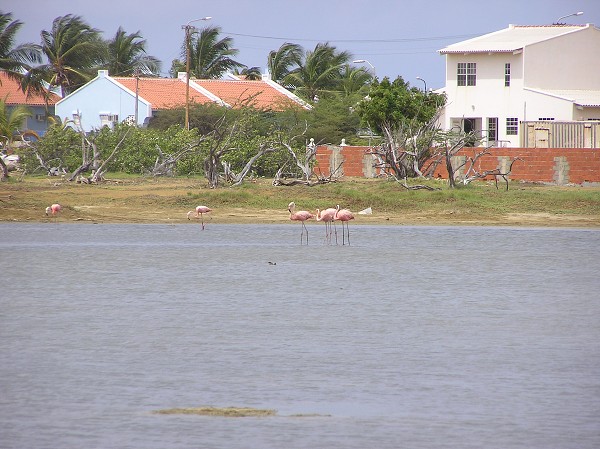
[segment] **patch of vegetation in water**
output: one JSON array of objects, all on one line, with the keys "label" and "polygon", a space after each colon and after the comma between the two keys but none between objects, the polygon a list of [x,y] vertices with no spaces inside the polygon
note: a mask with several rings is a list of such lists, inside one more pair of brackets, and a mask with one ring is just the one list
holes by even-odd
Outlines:
[{"label": "patch of vegetation in water", "polygon": [[157,410],[153,413],[160,414],[188,414],[208,416],[235,417],[252,417],[273,416],[277,414],[276,410],[268,409],[259,409],[244,407],[220,407],[204,406],[206,407],[186,408],[177,408]]}]

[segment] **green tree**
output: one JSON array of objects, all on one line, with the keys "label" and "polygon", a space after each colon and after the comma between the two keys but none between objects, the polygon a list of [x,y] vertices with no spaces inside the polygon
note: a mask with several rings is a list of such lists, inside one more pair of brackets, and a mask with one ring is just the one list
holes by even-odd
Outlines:
[{"label": "green tree", "polygon": [[380,82],[376,80],[372,83],[367,97],[358,103],[356,110],[360,117],[362,124],[379,133],[383,136],[384,143],[377,148],[375,153],[381,160],[381,166],[387,168],[398,181],[407,177],[422,176],[421,168],[430,155],[430,151],[440,133],[438,121],[439,115],[446,100],[445,95],[424,92],[410,85],[399,77],[391,83],[387,77]]},{"label": "green tree", "polygon": [[95,75],[94,71],[104,63],[107,53],[105,42],[101,38],[100,31],[90,26],[80,17],[68,14],[54,19],[51,31],[42,30],[41,34],[42,42],[42,51],[48,59],[48,63],[37,68],[36,71],[40,71],[51,86],[59,86],[64,97],[91,79]]},{"label": "green tree", "polygon": [[338,52],[335,47],[331,46],[327,43],[318,43],[313,51],[307,51],[305,55],[304,62],[297,68],[291,71],[283,80],[284,85],[293,86],[294,92],[312,102],[314,102],[330,92],[339,91],[340,87],[340,81],[343,68],[351,59],[351,53],[344,51]]},{"label": "green tree", "polygon": [[[19,130],[26,118],[32,115],[31,111],[26,106],[18,105],[9,109],[6,104],[5,100],[0,99],[0,148],[8,147],[15,137],[19,134]],[[3,159],[0,154],[0,180],[8,179],[8,169]]]},{"label": "green tree", "polygon": [[23,73],[30,68],[30,64],[37,63],[41,63],[41,51],[40,46],[30,43],[15,46],[16,35],[23,23],[17,20],[12,21],[12,14],[0,12],[0,69],[6,72],[8,76],[20,82],[23,78]]},{"label": "green tree", "polygon": [[358,93],[368,92],[369,86],[374,77],[369,72],[369,71],[363,68],[357,68],[351,67],[348,63],[341,69],[339,84],[339,90],[346,96]]},{"label": "green tree", "polygon": [[120,26],[114,37],[108,41],[107,48],[108,53],[106,67],[111,75],[116,76],[130,76],[135,73],[158,76],[160,72],[161,64],[157,58],[146,54],[146,40],[143,39],[139,31],[128,35]]},{"label": "green tree", "polygon": [[21,127],[22,127],[25,120],[33,114],[28,107],[23,105],[17,105],[13,107],[8,107],[5,99],[0,99],[0,140],[3,145],[11,143],[18,134]]},{"label": "green tree", "polygon": [[306,114],[308,126],[307,136],[315,139],[316,144],[328,144],[339,145],[344,138],[347,144],[356,144],[358,140],[357,133],[360,127],[360,116],[352,110],[362,96],[356,94],[348,95],[339,94],[334,96],[330,95],[327,98],[316,103],[312,110]]},{"label": "green tree", "polygon": [[[234,41],[230,36],[220,39],[221,27],[207,27],[198,32],[191,33],[189,45],[190,59],[190,77],[194,77],[198,79],[219,79],[224,73],[238,69],[243,69],[245,65],[236,61],[233,59],[240,51],[232,47]],[[173,61],[171,69],[171,75],[176,76],[178,72],[182,72],[186,70],[187,43],[184,41],[181,55],[182,59]]]},{"label": "green tree", "polygon": [[82,140],[80,135],[73,128],[62,122],[53,119],[50,126],[44,135],[39,140],[31,142],[29,146],[29,150],[23,153],[23,162],[28,167],[28,171],[35,172],[41,168],[50,174],[50,167],[58,167],[60,171],[63,169],[67,171],[73,170],[81,161],[81,154]]},{"label": "green tree", "polygon": [[268,58],[267,65],[270,76],[272,80],[281,84],[291,70],[300,66],[302,62],[304,51],[300,45],[291,43],[284,43],[278,50],[274,50],[269,53]]}]

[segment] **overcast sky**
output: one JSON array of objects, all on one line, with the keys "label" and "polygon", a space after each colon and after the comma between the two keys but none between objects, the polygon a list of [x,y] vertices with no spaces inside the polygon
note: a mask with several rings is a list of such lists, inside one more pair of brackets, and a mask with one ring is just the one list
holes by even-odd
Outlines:
[{"label": "overcast sky", "polygon": [[[328,42],[339,50],[352,52],[353,59],[365,59],[372,65],[378,78],[401,76],[413,86],[424,87],[418,76],[424,79],[428,89],[443,87],[445,76],[444,58],[437,51],[447,45],[505,28],[510,24],[533,25],[551,24],[562,16],[582,10],[584,15],[567,19],[567,23],[579,24],[592,23],[600,28],[600,0],[380,0],[376,1],[334,0],[275,1],[271,0],[231,0],[227,1],[175,0],[161,1],[141,0],[1,0],[0,11],[13,13],[13,19],[24,23],[17,37],[19,43],[29,42],[40,43],[40,30],[51,30],[53,19],[68,14],[79,15],[92,26],[102,31],[106,39],[113,37],[120,25],[129,33],[139,31],[147,41],[147,53],[162,60],[164,77],[168,75],[172,60],[178,57],[184,37],[182,26],[194,19],[211,15],[210,25],[221,27],[223,37],[233,37],[233,46],[239,50],[236,60],[250,67],[257,66],[265,73],[268,53],[279,48],[285,42],[292,42],[311,50],[319,43]],[[206,22],[194,22],[201,28]]]}]

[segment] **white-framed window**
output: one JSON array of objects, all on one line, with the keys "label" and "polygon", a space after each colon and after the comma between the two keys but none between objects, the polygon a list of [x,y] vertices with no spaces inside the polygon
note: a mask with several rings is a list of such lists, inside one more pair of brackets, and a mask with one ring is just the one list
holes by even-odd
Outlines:
[{"label": "white-framed window", "polygon": [[44,114],[36,114],[35,117],[36,121],[41,122],[47,121],[46,120],[46,115]]},{"label": "white-framed window", "polygon": [[511,64],[509,63],[505,63],[505,67],[504,76],[505,87],[509,87],[510,86],[511,76]]},{"label": "white-framed window", "polygon": [[488,117],[487,121],[488,139],[488,143],[492,144],[498,140],[498,118],[496,117]]},{"label": "white-framed window", "polygon": [[518,118],[506,118],[506,135],[517,135],[518,133],[518,122],[519,124]]},{"label": "white-framed window", "polygon": [[457,86],[476,86],[476,63],[458,63],[457,70]]},{"label": "white-framed window", "polygon": [[114,124],[118,123],[118,115],[114,114],[106,113],[101,113],[99,114],[100,118],[101,126],[108,126],[112,128]]}]

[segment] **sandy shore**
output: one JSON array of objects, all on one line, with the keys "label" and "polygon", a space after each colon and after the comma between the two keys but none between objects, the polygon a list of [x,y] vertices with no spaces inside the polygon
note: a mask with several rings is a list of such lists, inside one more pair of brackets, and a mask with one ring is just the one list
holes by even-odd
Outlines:
[{"label": "sandy shore", "polygon": [[[53,220],[44,214],[45,207],[57,201],[64,207],[56,220],[63,222],[104,223],[190,223],[185,214],[198,203],[197,196],[190,196],[199,191],[198,181],[182,179],[140,181],[116,181],[92,186],[41,178],[35,178],[22,182],[5,182],[0,184],[0,222],[43,222]],[[600,214],[572,214],[530,213],[526,211],[518,213],[496,213],[483,216],[464,213],[454,208],[443,210],[417,210],[379,211],[375,208],[372,215],[356,215],[352,225],[366,224],[379,225],[460,225],[600,228]],[[216,207],[206,219],[208,223],[237,224],[254,223],[258,224],[291,223],[286,208],[274,209],[222,206]]]}]

